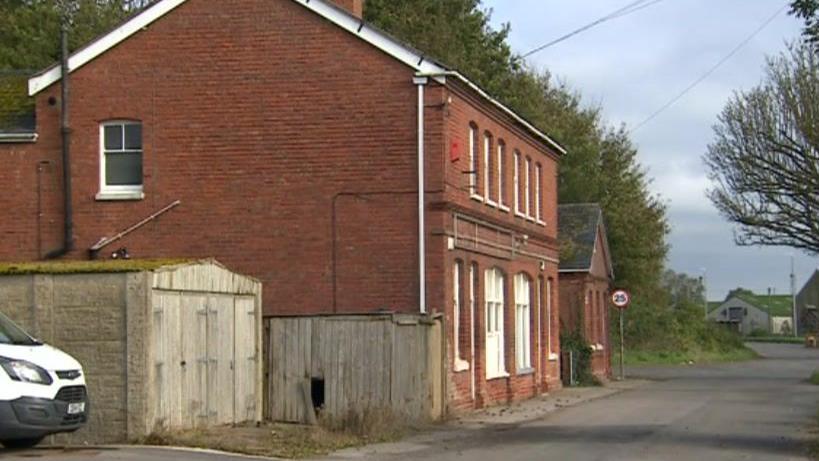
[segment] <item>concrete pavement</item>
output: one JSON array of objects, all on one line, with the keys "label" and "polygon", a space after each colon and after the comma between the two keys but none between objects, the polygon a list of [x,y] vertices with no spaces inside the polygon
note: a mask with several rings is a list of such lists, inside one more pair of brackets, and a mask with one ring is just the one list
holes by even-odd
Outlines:
[{"label": "concrete pavement", "polygon": [[[819,397],[819,387],[808,384],[805,380],[813,370],[819,368],[819,350],[809,350],[793,345],[753,345],[765,358],[742,363],[680,367],[655,367],[630,370],[630,376],[655,380],[617,393],[604,389],[572,390],[502,411],[495,409],[470,416],[438,430],[412,437],[400,442],[341,451],[324,460],[429,460],[512,461],[521,460],[592,461],[763,460],[768,461],[805,460],[805,444],[809,438],[808,428],[815,422]],[[135,448],[118,448],[105,450],[0,452],[0,458],[12,460],[40,459],[46,461],[85,459],[97,461],[139,461],[165,459],[184,461],[238,460],[247,458],[215,454]]]}]

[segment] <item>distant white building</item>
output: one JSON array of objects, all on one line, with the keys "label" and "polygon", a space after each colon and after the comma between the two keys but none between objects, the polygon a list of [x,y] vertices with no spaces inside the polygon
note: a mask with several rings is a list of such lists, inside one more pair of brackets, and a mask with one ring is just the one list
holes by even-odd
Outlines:
[{"label": "distant white building", "polygon": [[767,334],[792,334],[793,330],[792,311],[792,299],[790,295],[757,295],[748,290],[739,288],[730,292],[724,301],[709,303],[708,319],[715,322],[726,325],[743,335],[749,335],[754,332],[763,332]]}]

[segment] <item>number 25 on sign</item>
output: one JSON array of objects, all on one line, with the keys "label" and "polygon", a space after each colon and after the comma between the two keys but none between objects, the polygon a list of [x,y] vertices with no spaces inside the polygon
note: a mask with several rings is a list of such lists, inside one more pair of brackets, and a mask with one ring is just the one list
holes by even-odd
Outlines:
[{"label": "number 25 on sign", "polygon": [[623,309],[627,308],[631,300],[630,294],[625,290],[617,290],[612,293],[611,298],[613,305],[619,309]]}]

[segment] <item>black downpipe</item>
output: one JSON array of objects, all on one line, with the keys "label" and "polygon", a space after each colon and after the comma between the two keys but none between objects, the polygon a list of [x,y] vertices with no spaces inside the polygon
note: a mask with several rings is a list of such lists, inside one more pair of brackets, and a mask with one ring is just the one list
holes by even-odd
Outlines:
[{"label": "black downpipe", "polygon": [[61,111],[60,115],[61,127],[64,205],[64,235],[62,248],[53,251],[46,255],[46,259],[54,259],[63,256],[72,250],[74,245],[73,224],[72,183],[71,177],[70,150],[70,138],[71,132],[69,124],[69,70],[68,61],[69,57],[68,44],[68,17],[65,13],[61,22],[60,36],[61,46]]}]

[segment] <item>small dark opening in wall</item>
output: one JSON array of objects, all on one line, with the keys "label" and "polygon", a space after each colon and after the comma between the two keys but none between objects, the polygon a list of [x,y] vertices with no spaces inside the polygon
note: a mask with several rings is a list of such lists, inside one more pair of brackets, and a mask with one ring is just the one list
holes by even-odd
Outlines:
[{"label": "small dark opening in wall", "polygon": [[323,409],[325,405],[325,380],[322,378],[311,378],[311,396],[314,408],[316,411]]}]

